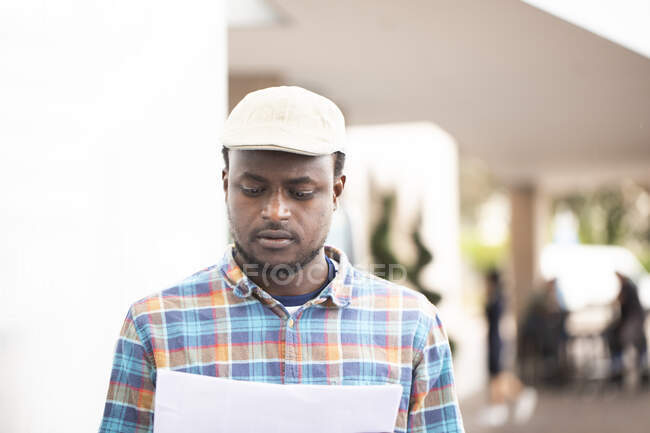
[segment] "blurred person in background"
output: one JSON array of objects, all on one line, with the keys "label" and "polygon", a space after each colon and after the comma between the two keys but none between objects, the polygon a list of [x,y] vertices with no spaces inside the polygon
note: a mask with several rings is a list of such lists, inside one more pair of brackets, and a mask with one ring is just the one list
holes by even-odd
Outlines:
[{"label": "blurred person in background", "polygon": [[495,426],[505,425],[510,416],[510,405],[514,405],[513,420],[519,424],[525,424],[533,414],[537,400],[536,391],[532,388],[524,386],[516,375],[509,371],[504,370],[503,359],[504,345],[500,330],[502,318],[506,310],[506,299],[500,271],[493,268],[488,271],[485,278],[486,292],[485,316],[488,324],[488,353],[489,391],[489,406],[480,414],[481,422],[486,425]]},{"label": "blurred person in background", "polygon": [[545,282],[542,286],[532,297],[520,328],[519,339],[519,357],[525,374],[524,378],[528,381],[535,382],[539,381],[551,385],[564,385],[568,379],[567,347],[568,335],[566,328],[568,313],[565,307],[562,296],[558,289],[557,280],[553,278]]},{"label": "blurred person in background", "polygon": [[495,377],[502,371],[502,359],[501,355],[503,342],[500,333],[500,323],[505,307],[505,297],[500,272],[495,269],[490,269],[486,276],[486,298],[485,313],[488,325],[488,370],[491,381]]},{"label": "blurred person in background", "polygon": [[635,283],[628,277],[616,271],[620,286],[619,292],[615,302],[615,307],[618,311],[617,317],[610,324],[604,332],[604,336],[607,341],[610,353],[610,381],[619,386],[623,384],[624,376],[624,364],[623,359],[624,351],[629,347],[634,347],[636,351],[636,366],[642,385],[648,385],[650,378],[649,368],[647,364],[647,341],[645,333],[645,324],[646,314],[640,301]]}]

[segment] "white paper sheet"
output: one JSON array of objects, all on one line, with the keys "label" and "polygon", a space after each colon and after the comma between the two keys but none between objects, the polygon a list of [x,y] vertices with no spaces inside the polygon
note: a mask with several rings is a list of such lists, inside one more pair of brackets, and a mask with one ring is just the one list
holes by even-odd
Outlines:
[{"label": "white paper sheet", "polygon": [[393,432],[403,388],[398,384],[362,386],[272,384],[231,380],[164,370],[158,370],[155,400],[154,433],[299,433],[364,433]]}]

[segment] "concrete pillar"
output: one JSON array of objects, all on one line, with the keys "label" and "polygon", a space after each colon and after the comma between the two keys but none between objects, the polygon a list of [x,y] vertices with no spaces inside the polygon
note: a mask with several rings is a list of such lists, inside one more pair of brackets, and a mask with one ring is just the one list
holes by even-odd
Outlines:
[{"label": "concrete pillar", "polygon": [[512,186],[510,190],[511,210],[511,266],[512,272],[513,302],[514,311],[518,319],[522,316],[533,292],[540,281],[539,258],[540,252],[547,239],[547,221],[549,210],[548,198],[533,184]]}]

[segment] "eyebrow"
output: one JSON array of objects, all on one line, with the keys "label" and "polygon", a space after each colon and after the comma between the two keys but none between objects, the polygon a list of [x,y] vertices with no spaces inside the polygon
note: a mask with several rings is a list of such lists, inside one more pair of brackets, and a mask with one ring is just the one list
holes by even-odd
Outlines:
[{"label": "eyebrow", "polygon": [[292,184],[313,183],[313,179],[308,176],[303,176],[297,178],[289,179],[289,180],[285,182],[288,184]]},{"label": "eyebrow", "polygon": [[[297,184],[308,183],[314,183],[314,181],[311,177],[307,176],[300,176],[302,177],[293,178],[286,181],[284,183],[293,185]],[[261,176],[248,172],[243,172],[242,176],[259,182],[268,183],[267,179]]]},{"label": "eyebrow", "polygon": [[269,182],[267,180],[267,179],[261,176],[253,174],[249,172],[244,172],[241,177],[245,177],[250,178],[257,181],[265,183]]}]

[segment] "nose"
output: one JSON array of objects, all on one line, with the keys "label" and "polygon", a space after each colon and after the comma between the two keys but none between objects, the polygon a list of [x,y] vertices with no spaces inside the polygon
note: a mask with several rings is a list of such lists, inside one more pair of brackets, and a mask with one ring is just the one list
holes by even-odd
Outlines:
[{"label": "nose", "polygon": [[291,215],[290,210],[281,191],[277,191],[271,194],[267,202],[262,211],[262,218],[277,222],[288,220]]}]

